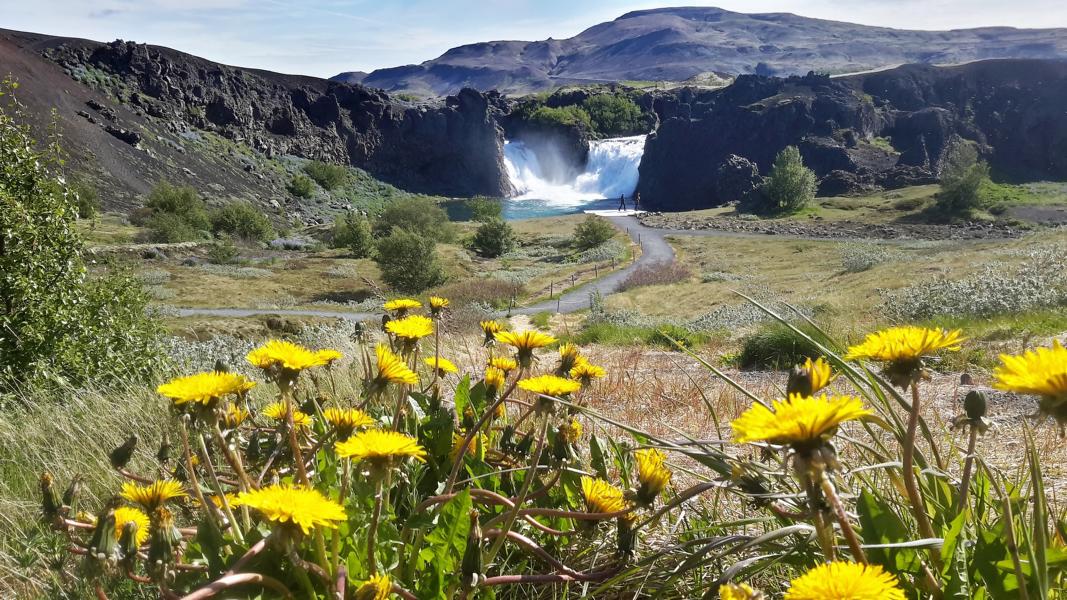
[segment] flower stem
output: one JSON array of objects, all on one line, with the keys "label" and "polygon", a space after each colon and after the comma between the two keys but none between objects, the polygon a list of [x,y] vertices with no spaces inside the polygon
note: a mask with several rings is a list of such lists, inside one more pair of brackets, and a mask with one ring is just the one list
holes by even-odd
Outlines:
[{"label": "flower stem", "polygon": [[963,470],[960,487],[955,509],[957,513],[961,511],[966,507],[969,491],[970,480],[972,475],[977,441],[978,429],[975,425],[970,425],[968,447]]},{"label": "flower stem", "polygon": [[842,531],[855,561],[866,564],[868,561],[857,536],[849,521],[843,505],[833,483],[830,479],[825,469],[820,469],[820,485],[823,493],[829,502],[840,525]]},{"label": "flower stem", "polygon": [[222,529],[212,505],[207,502],[204,497],[197,479],[195,468],[192,462],[192,455],[190,447],[188,432],[184,420],[180,420],[179,425],[183,446],[183,454],[186,467],[186,471],[190,486],[196,499],[207,513],[209,517],[208,521],[212,526],[220,539],[223,537]]},{"label": "flower stem", "polygon": [[487,408],[477,423],[467,433],[458,451],[457,459],[453,463],[452,468],[443,490],[443,494],[451,493],[455,486],[461,466],[464,464],[464,458],[471,443],[481,429],[492,417],[499,406],[503,404],[514,389],[526,370],[522,367],[518,375],[505,392],[491,405]]},{"label": "flower stem", "polygon": [[[936,537],[926,512],[925,503],[918,485],[914,469],[914,460],[916,436],[920,411],[920,395],[917,383],[912,383],[912,403],[908,421],[906,436],[902,448],[902,461],[904,482],[909,501],[921,535],[926,538],[931,539]],[[930,553],[931,560],[939,572],[940,569],[940,558],[935,550]]]},{"label": "flower stem", "polygon": [[218,494],[220,505],[231,524],[234,537],[238,543],[243,545],[244,541],[242,532],[226,497],[223,489],[212,464],[203,435],[197,434],[197,438],[202,456],[202,462],[214,488],[216,494]]},{"label": "flower stem", "polygon": [[824,511],[822,507],[823,502],[818,488],[812,480],[809,467],[805,466],[800,472],[802,483],[806,491],[808,498],[809,509],[811,513],[812,522],[816,530],[816,535],[827,561],[835,561],[836,555],[833,531],[826,521]]},{"label": "flower stem", "polygon": [[377,530],[382,511],[384,490],[383,487],[383,478],[379,476],[375,489],[375,502],[367,538],[368,566],[371,575],[378,574],[375,550]]},{"label": "flower stem", "polygon": [[[338,530],[334,528],[331,543],[331,562],[332,568],[331,573],[335,575],[339,572],[340,562],[340,534]],[[342,469],[341,484],[338,497],[338,503],[343,506],[347,497],[350,483],[350,461],[344,459]]]},{"label": "flower stem", "polygon": [[294,407],[294,399],[289,385],[282,388],[282,393],[286,408],[286,424],[288,431],[288,439],[293,455],[297,473],[300,481],[307,487],[311,488],[300,447],[298,437],[293,415]]}]

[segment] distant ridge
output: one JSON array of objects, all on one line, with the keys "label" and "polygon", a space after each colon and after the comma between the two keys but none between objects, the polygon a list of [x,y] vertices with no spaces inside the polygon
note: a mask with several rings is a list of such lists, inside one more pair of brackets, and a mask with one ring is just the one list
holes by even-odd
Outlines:
[{"label": "distant ridge", "polygon": [[1067,29],[1023,29],[996,27],[942,31],[900,30],[803,17],[789,13],[744,14],[711,7],[677,7],[629,12],[610,22],[598,24],[569,39],[534,41],[494,41],[457,46],[435,59],[419,64],[380,69],[368,74],[357,72],[339,74],[332,79],[397,91],[428,95],[453,94],[463,87],[514,93],[536,92],[576,82],[682,81],[704,72],[753,73],[768,75],[802,74],[812,70],[827,73],[856,72],[905,63],[952,64],[991,58],[1067,58]]}]

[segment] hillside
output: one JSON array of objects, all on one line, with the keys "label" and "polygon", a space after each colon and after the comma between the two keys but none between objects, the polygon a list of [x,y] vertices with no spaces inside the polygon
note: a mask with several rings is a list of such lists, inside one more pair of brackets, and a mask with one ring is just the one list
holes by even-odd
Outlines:
[{"label": "hillside", "polygon": [[534,92],[573,82],[636,81],[682,81],[704,72],[774,75],[802,74],[811,71],[830,73],[853,72],[906,63],[952,64],[990,58],[1067,58],[1067,29],[1028,30],[1003,27],[945,31],[909,31],[808,18],[788,13],[746,14],[708,7],[639,10],[592,27],[569,39],[534,41],[494,41],[460,46],[421,64],[377,70],[369,74],[339,74],[336,79],[383,89],[431,95],[453,94],[464,87],[513,93]]},{"label": "hillside", "polygon": [[215,203],[239,199],[252,201],[285,223],[319,222],[330,213],[348,209],[352,197],[321,193],[310,199],[295,198],[286,188],[301,163],[314,159],[345,165],[412,192],[462,196],[506,193],[508,189],[499,150],[503,138],[493,116],[492,98],[470,91],[443,100],[414,105],[373,89],[309,77],[286,75],[219,64],[168,48],[120,41],[110,43],[0,30],[0,78],[10,78],[19,84],[16,96],[40,140],[46,135],[53,116],[68,154],[70,173],[99,189],[106,208],[126,212],[138,206],[141,197],[161,180],[193,186]]}]

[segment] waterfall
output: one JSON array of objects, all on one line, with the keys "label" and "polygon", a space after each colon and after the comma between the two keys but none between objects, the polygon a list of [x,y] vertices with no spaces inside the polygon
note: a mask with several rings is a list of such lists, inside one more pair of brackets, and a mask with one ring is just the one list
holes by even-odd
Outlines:
[{"label": "waterfall", "polygon": [[590,142],[586,169],[571,181],[551,181],[545,174],[535,152],[520,141],[506,141],[504,147],[504,158],[508,175],[517,192],[516,200],[540,200],[555,206],[576,206],[595,200],[616,198],[622,195],[631,196],[635,189],[638,179],[638,168],[643,152],[646,135],[599,140]]}]

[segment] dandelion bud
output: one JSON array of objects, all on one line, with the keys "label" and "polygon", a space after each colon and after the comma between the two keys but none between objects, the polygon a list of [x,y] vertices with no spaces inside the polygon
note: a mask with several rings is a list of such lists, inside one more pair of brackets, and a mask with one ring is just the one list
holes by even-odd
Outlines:
[{"label": "dandelion bud", "polygon": [[162,464],[166,463],[170,460],[171,445],[169,441],[169,434],[164,430],[161,440],[159,448],[156,455],[157,460]]},{"label": "dandelion bud", "polygon": [[89,556],[98,560],[107,560],[114,554],[116,547],[115,528],[115,512],[113,507],[106,507],[104,512],[97,518],[97,523],[88,546]]},{"label": "dandelion bud", "polygon": [[765,597],[763,593],[746,584],[741,584],[727,583],[719,588],[719,596],[720,600],[764,600]]},{"label": "dandelion bud", "polygon": [[673,472],[665,466],[665,455],[659,450],[652,448],[635,451],[635,458],[638,469],[638,479],[640,484],[636,494],[638,502],[647,506],[653,504],[658,496],[669,483]]},{"label": "dandelion bud", "polygon": [[473,509],[469,514],[470,526],[467,544],[462,561],[462,581],[465,588],[469,590],[475,588],[484,577],[484,570],[481,544],[482,534],[478,518],[479,513]]},{"label": "dandelion bud", "polygon": [[964,401],[964,408],[968,419],[975,421],[984,417],[987,411],[987,400],[985,394],[978,390],[972,390],[966,394]]},{"label": "dandelion bud", "polygon": [[617,552],[619,556],[628,557],[632,557],[636,550],[636,533],[633,528],[634,522],[632,513],[616,518],[617,528]]},{"label": "dandelion bud", "polygon": [[130,435],[124,443],[112,450],[109,456],[110,462],[114,469],[119,470],[125,467],[132,457],[139,438],[135,435]]},{"label": "dandelion bud", "polygon": [[156,575],[165,573],[167,566],[174,562],[174,549],[181,541],[181,532],[174,526],[173,517],[170,511],[164,507],[159,507],[152,513],[151,522],[151,529],[149,537],[148,566],[151,572]]},{"label": "dandelion bud", "polygon": [[61,506],[58,499],[53,485],[54,481],[53,477],[49,472],[44,472],[40,477],[39,483],[42,495],[42,509],[45,520],[51,521],[58,518]]},{"label": "dandelion bud", "polygon": [[259,435],[253,434],[250,438],[246,450],[246,457],[253,463],[259,460],[261,456],[261,447]]},{"label": "dandelion bud", "polygon": [[63,504],[66,509],[67,514],[74,512],[76,503],[82,487],[83,476],[77,473],[72,479],[65,492],[63,498]]},{"label": "dandelion bud", "polygon": [[226,373],[231,371],[229,364],[225,361],[220,358],[215,361],[214,368],[214,372]]},{"label": "dandelion bud", "polygon": [[123,563],[132,570],[132,568],[137,559],[138,547],[137,539],[138,535],[138,524],[132,521],[129,521],[123,524],[118,544],[118,546]]}]

